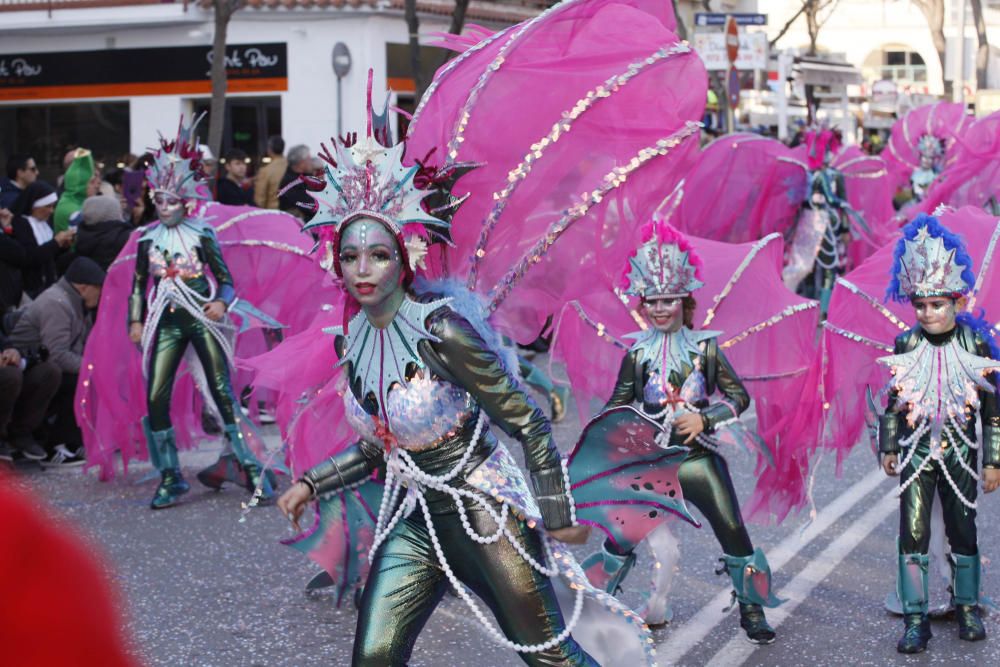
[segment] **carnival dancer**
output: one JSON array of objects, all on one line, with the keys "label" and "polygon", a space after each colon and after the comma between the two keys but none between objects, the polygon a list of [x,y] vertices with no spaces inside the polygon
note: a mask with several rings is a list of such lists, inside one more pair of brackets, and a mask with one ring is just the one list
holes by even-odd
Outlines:
[{"label": "carnival dancer", "polygon": [[[279,507],[296,525],[308,501],[364,484],[379,469],[386,479],[370,554],[371,566],[361,599],[353,656],[354,665],[405,665],[421,628],[448,588],[454,590],[497,641],[517,651],[528,665],[598,665],[569,633],[579,621],[588,585],[571,556],[554,541],[582,543],[590,530],[576,523],[567,473],[553,442],[549,422],[507,369],[516,367],[516,358],[502,350],[499,336],[484,322],[484,306],[460,291],[451,295],[414,285],[415,274],[423,266],[429,243],[450,241],[450,218],[460,201],[447,193],[448,176],[401,165],[405,143],[392,146],[387,133],[375,124],[371,134],[356,143],[339,143],[321,156],[328,162],[326,188],[315,196],[318,211],[303,229],[319,233],[323,264],[341,280],[346,294],[345,325],[330,332],[344,375],[345,417],[362,439],[308,471],[279,499]],[[492,423],[523,444],[535,498],[510,455],[489,431]],[[564,619],[551,577],[567,575],[576,593],[573,614]],[[590,593],[638,630],[642,621],[609,596],[590,589]],[[469,595],[467,587],[488,605],[499,623],[498,630]],[[429,214],[424,198],[436,202]],[[416,187],[415,176],[429,188]]]},{"label": "carnival dancer", "polygon": [[[696,506],[707,519],[723,550],[722,565],[732,579],[735,600],[740,604],[740,624],[751,643],[768,644],[775,640],[775,633],[766,620],[762,606],[774,607],[780,602],[770,591],[770,572],[764,552],[754,548],[747,532],[726,462],[718,451],[723,431],[732,431],[726,441],[752,439],[739,422],[739,416],[751,402],[743,383],[719,347],[719,331],[693,329],[696,304],[693,293],[705,284],[699,279],[703,264],[688,241],[666,222],[658,221],[646,226],[643,242],[629,259],[622,292],[640,299],[639,309],[649,326],[644,331],[626,336],[634,341],[621,362],[617,382],[604,410],[639,403],[644,413],[663,425],[663,443],[685,448],[686,454],[677,472],[685,500]],[[583,564],[588,568],[601,563],[608,591],[619,587],[635,561],[635,544],[620,544],[608,538],[601,551]],[[666,620],[647,617],[649,623]],[[751,584],[753,578],[766,586]],[[718,391],[719,400],[709,400]]]},{"label": "carnival dancer", "polygon": [[[898,595],[903,607],[905,630],[896,647],[900,653],[922,653],[932,635],[928,615],[928,579],[931,509],[936,495],[941,503],[945,529],[951,549],[952,599],[958,622],[960,639],[977,642],[987,636],[979,611],[981,566],[976,532],[977,480],[988,494],[1000,486],[1000,408],[997,400],[996,371],[1000,369],[1000,358],[989,325],[962,311],[975,285],[972,260],[963,241],[932,216],[921,215],[903,229],[903,237],[896,244],[887,298],[911,303],[918,324],[895,338],[894,354],[877,360],[891,371],[888,406],[878,421],[878,445],[885,473],[900,476],[900,530],[898,546]],[[976,442],[976,412],[982,421],[982,442]],[[977,473],[977,461],[981,452],[983,471]]]},{"label": "carnival dancer", "polygon": [[966,142],[963,137],[975,120],[966,113],[965,106],[959,103],[938,102],[914,108],[894,123],[886,148],[883,152],[890,174],[891,186],[896,193],[894,204],[901,212],[900,220],[905,223],[903,216],[912,217],[913,213],[906,211],[924,200],[930,187],[938,180],[942,173],[956,163],[959,151]]}]

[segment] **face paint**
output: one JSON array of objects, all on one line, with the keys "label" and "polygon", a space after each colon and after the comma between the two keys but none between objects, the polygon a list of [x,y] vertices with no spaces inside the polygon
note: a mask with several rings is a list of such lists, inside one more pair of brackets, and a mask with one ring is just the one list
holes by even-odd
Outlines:
[{"label": "face paint", "polygon": [[361,218],[346,227],[341,237],[339,260],[345,286],[349,294],[364,307],[376,307],[402,288],[401,281],[403,268],[396,239],[381,223],[369,218]]},{"label": "face paint", "polygon": [[159,219],[161,223],[169,227],[173,227],[181,223],[184,219],[186,212],[183,200],[174,194],[163,191],[155,191],[153,197],[153,202],[156,208]]},{"label": "face paint", "polygon": [[956,319],[956,304],[954,299],[947,297],[917,297],[911,301],[914,308],[918,322],[925,332],[933,335],[946,333],[955,327]]},{"label": "face paint", "polygon": [[683,299],[679,297],[651,297],[644,299],[642,308],[646,319],[653,328],[664,333],[671,333],[679,330],[683,324]]}]

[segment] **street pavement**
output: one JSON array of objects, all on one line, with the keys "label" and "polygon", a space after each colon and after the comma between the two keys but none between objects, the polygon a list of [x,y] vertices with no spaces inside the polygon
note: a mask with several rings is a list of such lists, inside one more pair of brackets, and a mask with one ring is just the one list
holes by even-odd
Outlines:
[{"label": "street pavement", "polygon": [[[71,520],[104,557],[106,566],[124,594],[124,613],[137,655],[147,665],[274,666],[349,665],[356,613],[349,602],[338,610],[329,594],[305,594],[304,585],[317,570],[306,558],[277,542],[292,533],[274,506],[252,509],[241,522],[246,493],[234,487],[217,493],[199,487],[193,473],[213,460],[220,444],[216,440],[180,457],[193,489],[177,507],[153,513],[147,506],[155,486],[149,465],[137,465],[107,483],[98,480],[95,471],[41,469],[20,464],[19,479],[40,494],[59,513]],[[729,602],[729,587],[714,571],[721,552],[710,531],[674,523],[682,554],[672,593],[673,623],[655,632],[658,665],[770,666],[1000,664],[1000,613],[987,617],[988,640],[977,644],[959,641],[954,621],[935,621],[929,652],[912,658],[898,655],[894,647],[903,623],[883,610],[883,600],[895,582],[894,558],[899,509],[892,493],[894,483],[876,469],[873,455],[864,443],[840,465],[829,455],[816,464],[813,491],[816,515],[811,519],[809,508],[779,525],[751,525],[751,539],[766,551],[774,568],[774,590],[788,602],[767,614],[779,633],[775,644],[759,648],[744,640],[736,611],[722,612]],[[484,667],[522,664],[516,655],[492,643],[459,599],[447,595],[416,643],[412,666],[471,666]],[[989,558],[1000,552],[1000,493],[980,498],[980,550]],[[639,563],[627,581],[623,601],[637,608],[654,565],[647,549],[640,547]],[[754,482],[754,461],[748,453],[735,451],[726,454],[740,498],[749,498]],[[574,405],[556,431],[561,450],[568,450],[581,430]],[[1000,577],[988,566],[983,575],[983,590],[1000,600]],[[586,546],[574,548],[580,559],[600,546],[596,533]],[[277,445],[276,429],[268,427],[270,443]]]}]

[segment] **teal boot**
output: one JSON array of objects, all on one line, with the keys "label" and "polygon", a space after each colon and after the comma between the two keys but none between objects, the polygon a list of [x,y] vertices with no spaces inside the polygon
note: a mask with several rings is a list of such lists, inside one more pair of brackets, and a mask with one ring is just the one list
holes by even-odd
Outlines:
[{"label": "teal boot", "polygon": [[611,550],[611,543],[605,541],[600,552],[596,552],[585,559],[581,565],[592,585],[609,593],[614,594],[634,565],[636,560],[635,552],[631,550],[624,553],[617,553]]},{"label": "teal boot", "polygon": [[190,491],[190,486],[182,476],[177,455],[175,436],[173,427],[162,431],[154,431],[149,427],[148,419],[144,417],[143,424],[152,463],[161,473],[161,481],[156,490],[150,504],[151,509],[163,509],[176,504],[180,496]]},{"label": "teal boot", "polygon": [[979,553],[973,555],[949,554],[949,560],[952,570],[952,598],[959,627],[959,638],[966,641],[980,641],[986,639],[986,630],[980,614],[979,597],[981,574],[981,565]]},{"label": "teal boot", "polygon": [[752,555],[739,557],[725,554],[721,560],[725,566],[718,573],[728,572],[733,584],[733,596],[739,604],[740,614],[740,625],[751,643],[764,645],[773,643],[777,637],[775,631],[767,622],[763,607],[775,607],[782,603],[772,592],[770,567],[762,550],[757,548]]},{"label": "teal boot", "polygon": [[270,502],[275,496],[273,475],[269,469],[265,474],[261,465],[249,448],[237,424],[227,424],[224,428],[225,435],[229,442],[237,459],[243,468],[245,475],[245,488],[250,491],[258,502]]},{"label": "teal boot", "polygon": [[897,592],[903,608],[904,620],[904,633],[897,643],[897,652],[911,654],[923,652],[932,636],[928,614],[929,595],[928,590],[928,575],[929,557],[925,554],[901,554],[898,558]]},{"label": "teal boot", "polygon": [[197,473],[197,478],[202,485],[218,491],[222,489],[225,483],[231,483],[243,487],[248,487],[248,482],[246,472],[231,450],[220,455],[216,462]]}]

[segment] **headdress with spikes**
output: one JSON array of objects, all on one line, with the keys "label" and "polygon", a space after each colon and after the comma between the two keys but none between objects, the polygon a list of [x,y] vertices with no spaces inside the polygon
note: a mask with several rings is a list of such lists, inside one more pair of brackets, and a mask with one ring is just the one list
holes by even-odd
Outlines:
[{"label": "headdress with spikes", "polygon": [[944,147],[942,141],[936,136],[932,134],[923,134],[917,142],[917,148],[920,154],[936,160],[943,156],[944,152]]},{"label": "headdress with spikes", "polygon": [[353,220],[366,216],[379,221],[393,233],[400,245],[409,280],[422,261],[428,244],[438,242],[451,245],[451,218],[464,199],[452,197],[449,191],[455,180],[471,168],[467,165],[452,166],[442,172],[426,166],[428,157],[409,168],[403,164],[405,143],[394,144],[388,125],[387,102],[381,114],[375,114],[372,105],[372,72],[368,71],[368,118],[366,135],[360,141],[356,134],[332,142],[333,152],[324,143],[319,155],[326,163],[323,179],[302,179],[314,201],[313,217],[302,229],[318,232],[323,249],[321,263],[327,269],[332,267],[341,275],[338,258],[340,237],[344,228]]},{"label": "headdress with spikes", "polygon": [[820,124],[810,126],[805,132],[804,141],[807,148],[807,160],[810,169],[817,169],[823,166],[827,151],[835,154],[840,150],[842,143],[842,136],[839,129],[830,127],[824,122]]},{"label": "headdress with spikes", "polygon": [[211,194],[205,183],[205,176],[202,163],[202,152],[195,134],[195,128],[205,115],[201,114],[189,126],[185,126],[183,115],[180,120],[176,138],[172,142],[160,135],[160,147],[153,151],[152,159],[146,170],[146,176],[151,192],[161,191],[171,193],[186,201],[201,200],[211,200]]},{"label": "headdress with spikes", "polygon": [[624,272],[623,285],[625,293],[640,297],[668,296],[675,297],[687,296],[704,284],[699,278],[702,263],[685,237],[667,222],[660,220],[655,220],[643,228],[642,243],[630,258]]},{"label": "headdress with spikes", "polygon": [[921,214],[902,229],[903,237],[896,244],[887,297],[900,301],[921,297],[940,296],[958,297],[968,293],[974,287],[973,262],[961,237],[951,232],[932,216]]}]

